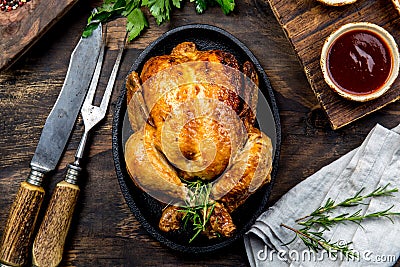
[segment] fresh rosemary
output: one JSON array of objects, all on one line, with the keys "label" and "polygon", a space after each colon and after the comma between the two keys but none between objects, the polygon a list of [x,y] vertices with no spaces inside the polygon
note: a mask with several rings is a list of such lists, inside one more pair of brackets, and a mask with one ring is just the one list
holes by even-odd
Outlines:
[{"label": "fresh rosemary", "polygon": [[296,221],[298,225],[303,226],[301,229],[296,229],[287,225],[282,223],[281,226],[295,233],[295,237],[285,245],[295,242],[296,238],[300,238],[307,247],[307,248],[316,252],[320,251],[321,249],[325,250],[335,257],[337,252],[341,252],[345,257],[351,259],[359,256],[350,248],[351,242],[340,243],[325,239],[323,235],[324,231],[330,231],[334,225],[341,223],[351,222],[359,224],[366,219],[373,218],[387,218],[393,222],[391,216],[399,216],[400,212],[391,212],[393,206],[381,211],[361,215],[362,210],[360,209],[353,213],[343,213],[336,216],[329,216],[336,208],[341,207],[347,208],[359,205],[367,205],[362,201],[368,198],[372,198],[386,196],[393,196],[393,193],[398,192],[397,188],[388,189],[390,184],[388,184],[383,187],[379,187],[370,193],[365,195],[361,195],[365,188],[363,188],[352,197],[348,198],[338,204],[333,200],[329,198],[323,206],[321,206],[308,215],[298,219]]},{"label": "fresh rosemary", "polygon": [[281,226],[292,231],[296,234],[294,239],[287,244],[292,243],[298,236],[308,248],[308,249],[318,253],[322,249],[323,249],[329,252],[331,256],[336,256],[338,251],[350,259],[357,258],[358,254],[353,251],[350,247],[351,242],[344,243],[338,242],[331,242],[330,240],[326,240],[323,236],[323,231],[311,231],[307,228],[305,228],[298,230],[284,224],[281,224]]},{"label": "fresh rosemary", "polygon": [[182,207],[179,211],[183,213],[183,222],[186,229],[190,224],[193,229],[195,233],[194,234],[189,241],[190,244],[201,232],[205,231],[211,215],[213,211],[215,206],[215,202],[210,199],[210,195],[212,186],[211,183],[206,184],[202,180],[190,181],[183,181],[187,184],[190,191],[190,197],[185,206]]},{"label": "fresh rosemary", "polygon": [[296,222],[300,221],[312,216],[317,216],[324,213],[325,212],[329,212],[333,210],[338,207],[350,207],[358,205],[364,205],[363,200],[368,198],[384,196],[392,196],[392,193],[397,192],[398,192],[398,188],[394,188],[389,190],[387,189],[389,185],[388,183],[387,185],[383,187],[379,187],[370,193],[364,196],[361,195],[365,188],[363,188],[356,193],[353,197],[348,198],[341,202],[336,204],[335,201],[329,198],[326,202],[325,205],[320,207],[310,214],[310,215],[297,219]]}]

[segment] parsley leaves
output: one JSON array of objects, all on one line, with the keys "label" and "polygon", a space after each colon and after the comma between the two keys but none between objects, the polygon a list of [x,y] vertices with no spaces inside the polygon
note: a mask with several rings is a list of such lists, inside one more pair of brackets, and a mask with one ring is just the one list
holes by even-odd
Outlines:
[{"label": "parsley leaves", "polygon": [[[149,26],[147,19],[142,10],[143,7],[148,8],[151,14],[155,19],[158,25],[162,24],[165,21],[170,20],[170,14],[173,8],[181,8],[181,3],[185,0],[104,0],[103,4],[90,17],[82,35],[83,37],[87,37],[91,35],[94,29],[96,29],[100,22],[106,22],[122,16],[127,18],[126,29],[128,33],[128,41],[131,41],[140,35],[145,28]],[[207,8],[209,6],[219,5],[224,13],[226,15],[233,11],[235,4],[234,0],[190,0],[190,2],[195,2],[195,8],[197,13],[200,14],[204,12]]]}]

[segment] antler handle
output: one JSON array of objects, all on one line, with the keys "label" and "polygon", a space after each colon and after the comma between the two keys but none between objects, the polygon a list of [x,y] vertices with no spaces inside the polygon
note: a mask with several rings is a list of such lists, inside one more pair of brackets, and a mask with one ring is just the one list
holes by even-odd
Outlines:
[{"label": "antler handle", "polygon": [[65,180],[58,183],[55,188],[45,215],[33,245],[32,256],[33,266],[46,267],[58,266],[62,259],[65,242],[79,194],[80,188],[75,184],[82,168],[72,164],[69,164]]},{"label": "antler handle", "polygon": [[[0,261],[3,265],[14,266],[22,266],[26,264],[29,256],[29,252],[32,241],[32,236],[40,209],[45,193],[44,189],[40,186],[44,173],[32,169],[27,181],[22,182],[15,199],[11,207],[10,211],[3,234],[0,246]],[[33,181],[36,184],[32,184]]]}]

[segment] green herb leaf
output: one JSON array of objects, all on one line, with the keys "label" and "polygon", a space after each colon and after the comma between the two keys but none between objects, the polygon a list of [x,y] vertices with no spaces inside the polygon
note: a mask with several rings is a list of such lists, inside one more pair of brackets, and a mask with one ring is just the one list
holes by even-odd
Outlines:
[{"label": "green herb leaf", "polygon": [[215,0],[221,7],[225,15],[226,15],[233,11],[235,6],[235,4],[234,0]]},{"label": "green herb leaf", "polygon": [[88,22],[89,24],[93,22],[97,23],[98,22],[102,21],[106,21],[112,16],[114,11],[103,10],[96,13],[89,17]]},{"label": "green herb leaf", "polygon": [[197,13],[200,14],[204,13],[207,8],[207,1],[205,0],[195,0],[195,8]]},{"label": "green herb leaf", "polygon": [[[149,26],[146,18],[140,7],[147,7],[152,15],[155,19],[158,25],[170,19],[170,14],[173,7],[177,8],[181,8],[181,2],[184,0],[104,0],[103,4],[97,8],[97,11],[88,18],[88,23],[84,30],[82,36],[87,37],[91,35],[93,31],[101,21],[103,23],[114,19],[120,16],[123,16],[127,18],[127,23],[126,27],[128,34],[128,40],[131,41],[135,38],[140,35],[144,28]],[[196,12],[200,14],[206,10],[208,6],[212,6],[218,4],[223,10],[224,14],[228,14],[234,9],[235,5],[234,0],[189,0],[195,3]]]},{"label": "green herb leaf", "polygon": [[122,7],[123,8],[125,8],[126,4],[126,1],[124,0],[117,0],[114,5],[113,8],[114,10],[118,9]]},{"label": "green herb leaf", "polygon": [[140,7],[140,0],[127,0],[126,4],[125,9],[121,14],[121,15],[127,17],[132,11],[133,13],[133,10],[139,7]]},{"label": "green herb leaf", "polygon": [[143,13],[140,9],[141,8],[135,8],[127,17],[127,23],[126,27],[129,34],[128,37],[128,41],[131,41],[138,36],[139,36],[142,31],[145,27],[148,27],[148,23]]},{"label": "green herb leaf", "polygon": [[173,6],[179,9],[180,7],[181,9],[181,1],[184,1],[182,0],[172,0]]},{"label": "green herb leaf", "polygon": [[[91,35],[94,30],[96,29],[100,22],[106,22],[121,14],[121,13],[124,9],[124,7],[118,6],[122,4],[120,3],[121,2],[115,3],[119,5],[115,7],[115,4],[107,1],[103,5],[98,8],[97,7],[97,12],[91,14],[91,15],[88,19],[88,23],[84,30],[84,31],[82,35],[83,37],[87,37]],[[121,1],[125,2],[125,0]]]},{"label": "green herb leaf", "polygon": [[142,6],[145,6],[149,8],[150,12],[154,17],[155,18],[158,25],[159,25],[163,22],[170,19],[170,13],[171,9],[170,0],[142,0]]},{"label": "green herb leaf", "polygon": [[83,32],[82,37],[86,38],[90,36],[94,30],[98,27],[99,23],[92,23],[88,25],[87,25]]}]

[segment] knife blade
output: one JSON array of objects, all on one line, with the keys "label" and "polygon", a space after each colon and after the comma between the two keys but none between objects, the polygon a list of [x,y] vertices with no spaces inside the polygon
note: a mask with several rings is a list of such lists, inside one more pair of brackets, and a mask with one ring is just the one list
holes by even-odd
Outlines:
[{"label": "knife blade", "polygon": [[0,258],[1,266],[22,266],[26,264],[29,254],[30,248],[32,241],[32,235],[40,208],[45,192],[42,186],[43,180],[48,173],[56,168],[63,151],[68,140],[85,97],[95,68],[102,41],[102,28],[101,23],[93,32],[92,36],[85,38],[81,38],[71,55],[68,70],[60,93],[50,113],[47,118],[35,152],[30,164],[31,170],[27,180],[21,183],[19,190],[11,207],[0,245]]}]

